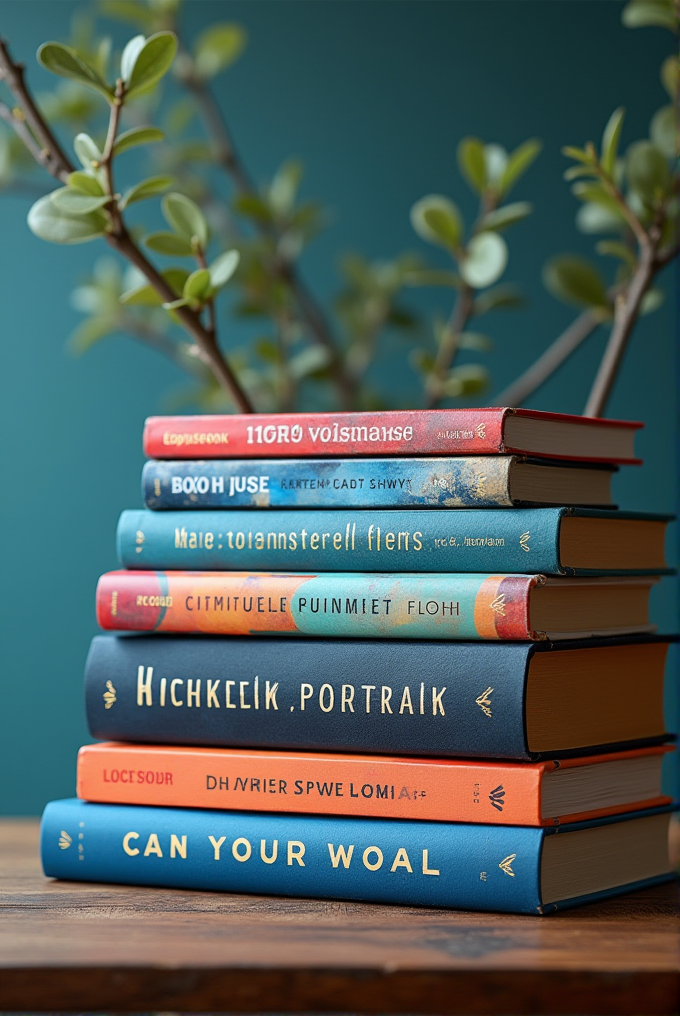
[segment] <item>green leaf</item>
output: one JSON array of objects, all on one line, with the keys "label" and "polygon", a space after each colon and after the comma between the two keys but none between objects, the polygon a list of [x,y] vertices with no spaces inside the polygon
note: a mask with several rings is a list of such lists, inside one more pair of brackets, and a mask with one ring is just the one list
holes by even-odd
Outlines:
[{"label": "green leaf", "polygon": [[144,29],[149,29],[153,24],[153,13],[151,8],[143,5],[137,0],[99,0],[98,8],[100,13],[104,16],[135,24]]},{"label": "green leaf", "polygon": [[643,200],[651,204],[655,204],[666,194],[670,181],[670,173],[667,161],[664,155],[655,145],[647,141],[639,141],[630,146],[626,154],[626,178],[631,189],[638,193]]},{"label": "green leaf", "polygon": [[488,372],[479,364],[466,364],[452,369],[442,384],[443,394],[447,397],[461,397],[475,395],[485,390],[488,384]]},{"label": "green leaf", "polygon": [[414,204],[410,212],[411,223],[416,233],[423,239],[454,250],[459,247],[462,235],[463,225],[460,213],[456,205],[444,196],[433,194],[424,197]]},{"label": "green leaf", "polygon": [[70,187],[64,187],[52,192],[50,196],[54,205],[60,210],[75,216],[80,216],[93,212],[102,207],[112,199],[107,195],[99,195],[85,194]]},{"label": "green leaf", "polygon": [[610,307],[610,302],[607,295],[605,283],[597,270],[591,263],[580,257],[569,255],[559,255],[547,262],[543,271],[543,281],[547,289],[557,298],[569,303],[594,307]]},{"label": "green leaf", "polygon": [[85,133],[79,133],[74,140],[74,150],[83,167],[87,170],[91,170],[95,164],[97,167],[101,162],[103,156],[98,147],[90,136]]},{"label": "green leaf", "polygon": [[198,76],[204,79],[212,78],[227,68],[237,60],[245,47],[247,40],[247,35],[242,27],[233,23],[214,24],[206,29],[199,37],[194,46],[194,60],[195,70]]},{"label": "green leaf", "polygon": [[678,123],[678,114],[672,105],[666,105],[655,113],[650,124],[650,138],[652,142],[663,154],[667,159],[674,159],[680,149],[680,143]]},{"label": "green leaf", "polygon": [[474,288],[484,288],[491,285],[499,279],[503,273],[507,264],[508,256],[508,251],[504,240],[496,233],[486,231],[478,234],[472,238],[468,244],[465,257],[460,266],[460,271],[464,281]]},{"label": "green leaf", "polygon": [[601,145],[601,163],[605,171],[610,177],[613,176],[615,166],[618,152],[618,146],[625,114],[625,109],[619,106],[612,114],[604,130]]},{"label": "green leaf", "polygon": [[120,208],[123,209],[136,202],[156,196],[164,191],[175,183],[174,178],[169,176],[159,176],[149,178],[137,184],[125,192],[120,202]]},{"label": "green leaf", "polygon": [[601,183],[594,181],[590,183],[580,182],[573,185],[572,190],[573,194],[581,200],[603,206],[613,214],[619,213],[619,206],[616,200],[606,191]]},{"label": "green leaf", "polygon": [[592,177],[597,178],[597,171],[595,167],[588,165],[578,164],[571,167],[563,173],[563,180],[570,181],[579,177]]},{"label": "green leaf", "polygon": [[657,288],[653,288],[646,293],[642,299],[640,307],[640,314],[645,315],[652,313],[660,307],[665,302],[665,294],[663,290]]},{"label": "green leaf", "polygon": [[203,250],[208,246],[208,226],[202,211],[197,204],[187,197],[179,193],[173,192],[164,197],[162,203],[163,214],[169,226],[177,233],[189,242],[197,242]]},{"label": "green leaf", "polygon": [[[129,289],[120,296],[120,303],[127,305],[135,305],[158,306],[162,305],[162,299],[152,286],[146,283]],[[164,270],[161,274],[171,288],[177,293],[181,293],[186,280],[189,274],[186,269],[175,267]]]},{"label": "green leaf", "polygon": [[68,186],[82,193],[97,196],[102,196],[104,192],[101,185],[97,179],[87,173],[79,171],[75,171],[69,174],[68,181]]},{"label": "green leaf", "polygon": [[467,137],[462,139],[457,148],[457,155],[458,163],[461,173],[476,193],[481,194],[486,186],[486,164],[484,154],[484,145],[477,137]]},{"label": "green leaf", "polygon": [[183,289],[183,297],[187,300],[197,301],[202,302],[209,294],[211,287],[211,279],[209,269],[200,268],[190,274],[186,280]]},{"label": "green leaf", "polygon": [[68,346],[71,352],[76,355],[81,355],[87,351],[99,341],[120,329],[120,323],[113,317],[95,316],[83,321],[75,330],[70,337]]},{"label": "green leaf", "polygon": [[124,48],[121,59],[120,76],[127,85],[129,81],[136,61],[147,40],[144,35],[140,34],[131,39]]},{"label": "green leaf", "polygon": [[675,101],[677,95],[680,90],[680,62],[677,54],[669,56],[663,61],[660,72],[661,81],[665,89],[671,100]]},{"label": "green leaf", "polygon": [[190,243],[183,238],[171,232],[156,232],[145,237],[143,241],[148,248],[162,254],[176,256],[191,256],[193,251]]},{"label": "green leaf", "polygon": [[104,95],[110,103],[113,97],[113,91],[100,76],[96,70],[92,67],[72,48],[59,43],[49,42],[42,45],[38,50],[37,57],[42,66],[56,75],[74,80]]},{"label": "green leaf", "polygon": [[524,306],[525,302],[519,290],[512,285],[507,284],[494,287],[475,297],[473,308],[473,313],[477,317],[494,310],[504,310],[517,309]]},{"label": "green leaf", "polygon": [[647,27],[661,27],[677,31],[677,21],[674,16],[671,5],[665,0],[631,0],[623,9],[621,16],[623,25],[630,28]]},{"label": "green leaf", "polygon": [[526,218],[533,210],[533,206],[528,202],[515,202],[491,211],[484,216],[481,221],[481,228],[485,230],[500,231]]},{"label": "green leaf", "polygon": [[295,200],[304,172],[302,163],[296,160],[290,160],[282,165],[275,175],[269,188],[269,199],[272,209],[279,215],[287,215],[294,206]]},{"label": "green leaf", "polygon": [[484,148],[485,170],[487,185],[492,187],[500,193],[500,187],[502,178],[508,166],[508,153],[503,147],[497,144],[486,144]]},{"label": "green leaf", "polygon": [[267,223],[271,223],[273,219],[272,211],[264,200],[260,197],[254,194],[241,194],[234,198],[232,203],[234,210],[243,215],[256,221]]},{"label": "green leaf", "polygon": [[178,41],[176,36],[171,32],[159,32],[149,37],[137,55],[129,76],[126,97],[130,98],[148,89],[164,76],[170,68],[177,52]]},{"label": "green leaf", "polygon": [[137,127],[129,130],[119,135],[113,147],[113,153],[116,157],[134,146],[155,142],[162,141],[165,136],[163,131],[155,127]]},{"label": "green leaf", "polygon": [[519,145],[508,157],[506,167],[501,177],[499,189],[502,196],[507,194],[514,186],[518,180],[529,168],[539,154],[542,148],[542,143],[536,139],[530,139]]},{"label": "green leaf", "polygon": [[30,210],[28,216],[28,225],[32,232],[41,239],[58,244],[73,244],[87,242],[103,235],[107,225],[107,219],[97,211],[86,215],[73,215],[64,210],[59,209],[52,201],[52,195],[48,194],[37,201]]},{"label": "green leaf", "polygon": [[633,269],[636,264],[636,259],[634,254],[628,246],[620,241],[601,241],[597,243],[595,248],[598,253],[604,256],[612,256],[617,258]]},{"label": "green leaf", "polygon": [[594,165],[594,161],[590,153],[582,149],[571,146],[564,146],[561,150],[562,154],[583,164]]},{"label": "green leaf", "polygon": [[233,275],[236,270],[241,256],[237,250],[230,250],[217,257],[213,263],[209,266],[209,270],[211,285],[214,290],[219,289],[225,285]]},{"label": "green leaf", "polygon": [[288,363],[288,371],[293,378],[298,380],[316,373],[324,369],[329,365],[330,357],[330,351],[317,344],[309,346],[291,358]]},{"label": "green leaf", "polygon": [[482,352],[489,352],[493,348],[493,344],[487,335],[467,331],[460,334],[458,342],[459,349],[472,350]]}]

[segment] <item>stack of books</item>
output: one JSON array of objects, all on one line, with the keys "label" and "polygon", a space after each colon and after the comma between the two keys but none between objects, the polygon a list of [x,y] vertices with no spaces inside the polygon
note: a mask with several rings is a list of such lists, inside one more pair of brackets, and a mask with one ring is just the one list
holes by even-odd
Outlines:
[{"label": "stack of books", "polygon": [[129,633],[95,637],[85,671],[90,733],[106,742],[83,747],[78,757],[78,800],[52,802],[43,815],[42,851],[45,874],[63,878],[542,914],[672,877],[667,847],[670,800],[661,793],[661,761],[670,748],[663,718],[664,662],[671,638],[654,635],[648,611],[649,590],[664,572],[665,516],[617,511],[609,487],[618,463],[634,463],[635,424],[515,410],[483,409],[350,414],[151,418],[145,429],[144,510],[122,513],[117,550],[124,570],[103,575],[96,594],[101,627]]}]

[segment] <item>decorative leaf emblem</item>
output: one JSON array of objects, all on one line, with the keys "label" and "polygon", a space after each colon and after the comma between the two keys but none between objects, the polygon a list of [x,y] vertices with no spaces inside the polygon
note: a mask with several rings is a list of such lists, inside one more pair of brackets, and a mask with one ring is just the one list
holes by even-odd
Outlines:
[{"label": "decorative leaf emblem", "polygon": [[521,549],[525,552],[530,553],[529,541],[530,537],[530,532],[528,531],[521,535],[519,541]]},{"label": "decorative leaf emblem", "polygon": [[505,800],[505,791],[503,785],[500,785],[492,790],[489,795],[489,799],[491,804],[496,810],[503,811]]},{"label": "decorative leaf emblem", "polygon": [[64,850],[69,848],[72,844],[72,838],[66,831],[62,830],[60,836],[59,841],[59,845],[60,849]]},{"label": "decorative leaf emblem", "polygon": [[106,684],[107,690],[102,694],[105,702],[105,709],[110,709],[117,700],[115,688],[110,680],[107,680]]},{"label": "decorative leaf emblem", "polygon": [[492,610],[501,616],[505,616],[505,593],[500,593],[495,599],[491,601],[490,606]]},{"label": "decorative leaf emblem", "polygon": [[512,853],[502,860],[499,864],[499,868],[507,875],[511,877],[515,877],[515,874],[510,865],[515,861],[517,855],[516,853]]},{"label": "decorative leaf emblem", "polygon": [[476,436],[481,439],[486,439],[486,423],[479,423],[475,429]]},{"label": "decorative leaf emblem", "polygon": [[481,708],[484,714],[488,717],[492,717],[491,702],[489,696],[493,693],[493,689],[490,685],[486,690],[479,695],[475,700],[476,704]]}]

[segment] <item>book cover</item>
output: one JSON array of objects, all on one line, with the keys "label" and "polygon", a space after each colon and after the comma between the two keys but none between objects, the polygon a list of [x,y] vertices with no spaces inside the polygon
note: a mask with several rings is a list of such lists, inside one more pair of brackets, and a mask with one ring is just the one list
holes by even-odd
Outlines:
[{"label": "book cover", "polygon": [[[106,743],[85,746],[79,750],[77,769],[77,796],[88,801],[152,806],[343,815],[394,819],[538,826],[549,826],[669,804],[671,799],[659,793],[660,757],[672,748],[661,746],[605,755],[527,763],[404,758],[344,754],[259,751],[254,750],[156,746]],[[556,807],[542,807],[546,774],[561,781],[564,771],[597,766],[609,769],[611,785],[598,807],[578,807],[556,814]],[[653,769],[640,787],[632,789],[641,760],[651,760]]]},{"label": "book cover", "polygon": [[[225,460],[151,460],[145,464],[142,476],[142,498],[149,509],[244,508],[466,508],[509,507],[528,504],[595,504],[600,507],[613,507],[607,489],[612,471],[582,465],[528,462],[513,456],[483,456],[418,458],[406,457],[373,458]],[[598,481],[597,495],[565,497],[542,495],[540,501],[514,496],[512,478],[517,468],[541,471],[543,484],[555,484],[555,492],[564,488],[564,477],[579,478],[591,491],[594,481]]]},{"label": "book cover", "polygon": [[[295,510],[171,511],[129,510],[122,513],[118,524],[117,547],[120,563],[127,568],[170,570],[211,570],[379,572],[498,572],[587,575],[669,572],[664,566],[663,543],[668,517],[641,513],[565,508],[452,510]],[[603,528],[601,539],[571,540],[571,559],[563,541],[564,526],[585,519]],[[620,547],[612,554],[612,537],[621,532]],[[585,565],[574,566],[580,555]]]},{"label": "book cover", "polygon": [[531,629],[528,615],[530,589],[545,580],[541,575],[478,575],[325,573],[316,575],[239,572],[195,572],[115,571],[100,577],[96,594],[97,618],[102,628],[111,630],[244,635],[278,633],[349,637],[480,639],[528,639],[544,637]]},{"label": "book cover", "polygon": [[[527,827],[211,811],[88,803],[76,799],[50,802],[44,811],[41,829],[41,857],[45,876],[63,879],[245,893],[345,899],[476,910],[540,914],[672,877],[668,857],[649,867],[653,873],[629,885],[616,885],[584,896],[545,904],[541,889],[541,855],[546,836],[564,836],[585,824],[544,829]],[[599,820],[600,824],[616,822],[623,837],[646,818]]]},{"label": "book cover", "polygon": [[[553,458],[635,463],[632,437],[643,424],[506,408],[482,408],[344,413],[259,414],[223,416],[218,415],[151,417],[145,422],[144,451],[150,458],[227,458],[385,455],[483,455],[518,452]],[[527,423],[539,424],[540,435],[527,434]],[[515,428],[515,436],[507,434],[511,422]]]},{"label": "book cover", "polygon": [[[587,705],[598,717],[609,716],[627,666],[633,678],[625,700],[636,716],[643,713],[650,695],[657,699],[658,722],[645,732],[666,736],[661,705],[667,638],[590,639],[579,642],[456,642],[399,640],[341,639],[131,635],[100,635],[93,638],[85,669],[86,712],[91,735],[97,739],[168,744],[332,751],[522,759],[555,758],[555,743],[550,754],[530,750],[526,708],[533,661],[565,660],[566,671],[595,669],[599,680],[588,683]],[[586,740],[590,753],[633,736],[628,725],[622,738],[618,726],[609,726],[599,740]],[[562,694],[555,707],[561,717],[572,693],[562,680]],[[646,675],[642,684],[635,674]]]}]

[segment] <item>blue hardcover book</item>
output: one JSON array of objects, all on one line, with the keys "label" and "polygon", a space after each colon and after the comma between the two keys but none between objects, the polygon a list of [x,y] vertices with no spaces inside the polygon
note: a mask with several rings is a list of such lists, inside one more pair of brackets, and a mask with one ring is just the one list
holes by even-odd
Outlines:
[{"label": "blue hardcover book", "polygon": [[666,739],[663,710],[664,674],[669,638],[651,637],[552,643],[510,643],[316,639],[108,635],[94,637],[85,670],[86,710],[91,733],[98,739],[163,744],[301,749],[422,756],[485,757],[525,760],[627,747]]},{"label": "blue hardcover book", "polygon": [[499,572],[581,575],[666,572],[663,541],[669,516],[575,508],[526,509],[357,511],[299,510],[168,511],[130,510],[122,513],[118,527],[118,555],[125,568],[163,570],[324,571],[357,572]]},{"label": "blue hardcover book", "polygon": [[515,456],[485,456],[412,458],[396,457],[359,459],[190,460],[150,460],[143,466],[142,491],[145,504],[151,509],[288,508],[482,508],[540,504],[612,507],[610,486],[614,467],[564,463],[547,463]]},{"label": "blue hardcover book", "polygon": [[668,852],[668,809],[654,809],[628,817],[544,828],[210,811],[85,803],[74,799],[51,802],[44,811],[41,832],[41,856],[45,875],[62,879],[246,893],[360,900],[387,903],[533,914],[543,914],[673,878]]}]

